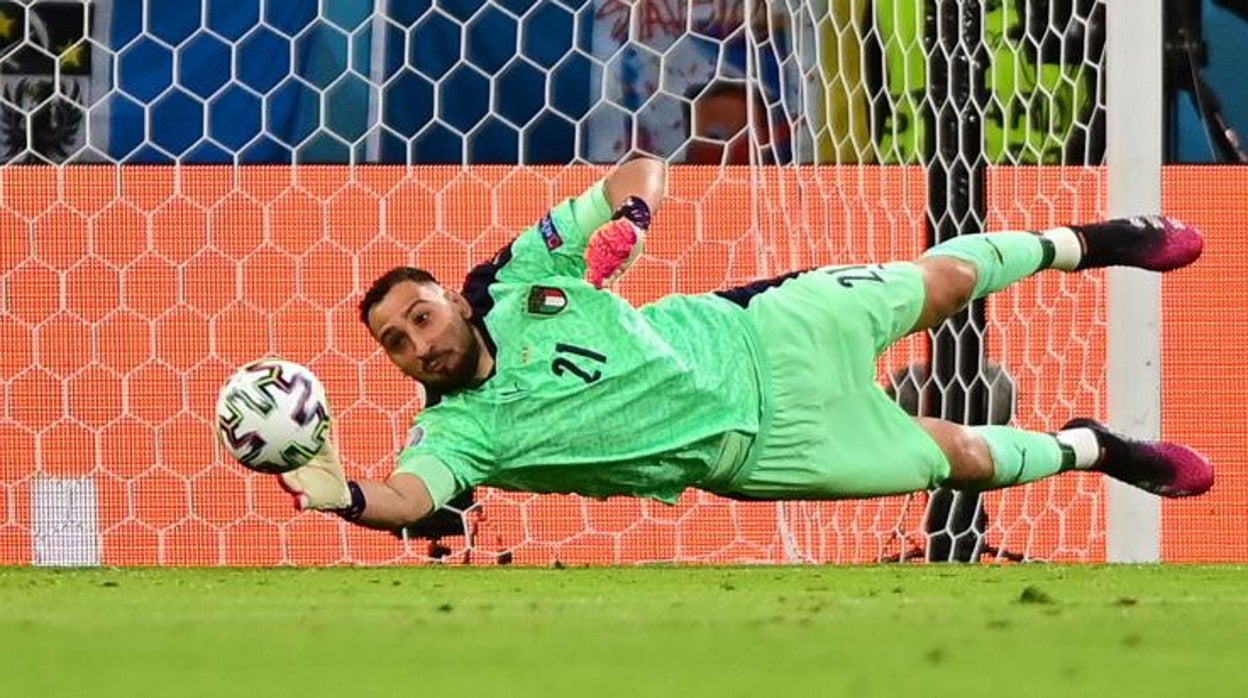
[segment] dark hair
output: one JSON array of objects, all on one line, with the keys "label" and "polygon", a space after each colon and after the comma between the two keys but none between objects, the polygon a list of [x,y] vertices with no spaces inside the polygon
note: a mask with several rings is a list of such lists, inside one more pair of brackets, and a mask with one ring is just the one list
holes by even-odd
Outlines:
[{"label": "dark hair", "polygon": [[438,283],[434,276],[425,270],[414,267],[397,267],[390,270],[375,280],[359,303],[360,317],[361,322],[367,326],[369,313],[389,292],[396,285],[402,282],[429,283],[434,284]]}]

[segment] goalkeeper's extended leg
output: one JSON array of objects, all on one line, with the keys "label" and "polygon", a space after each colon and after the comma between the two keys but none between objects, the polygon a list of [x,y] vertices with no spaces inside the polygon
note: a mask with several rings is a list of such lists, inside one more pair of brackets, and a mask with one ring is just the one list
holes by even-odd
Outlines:
[{"label": "goalkeeper's extended leg", "polygon": [[[1062,255],[1054,261],[1053,267],[1066,270],[1080,270],[1116,266],[1130,266],[1152,271],[1164,272],[1182,268],[1198,259],[1203,249],[1203,236],[1198,229],[1173,218],[1156,216],[1126,218],[1056,229],[1045,233],[1058,241],[1072,233],[1078,244],[1078,249],[1072,242],[1059,246]],[[1061,251],[1064,246],[1069,252]]]},{"label": "goalkeeper's extended leg", "polygon": [[1137,441],[1117,435],[1094,420],[1074,419],[1057,433],[1031,432],[1008,426],[966,426],[931,418],[922,418],[918,421],[940,447],[950,464],[950,475],[944,486],[981,490],[995,489],[1027,483],[1069,470],[1099,471],[1152,493],[1167,497],[1195,496],[1206,492],[1213,484],[1213,470],[1208,458],[1185,446],[1166,442]]},{"label": "goalkeeper's extended leg", "polygon": [[1197,496],[1209,490],[1215,480],[1212,464],[1204,455],[1186,446],[1169,442],[1136,440],[1117,434],[1095,420],[1078,417],[1063,426],[1063,432],[1086,431],[1094,433],[1099,453],[1093,469],[1154,494],[1167,497]]},{"label": "goalkeeper's extended leg", "polygon": [[1074,271],[1111,266],[1130,266],[1153,271],[1170,271],[1190,264],[1199,257],[1203,248],[1203,237],[1198,229],[1172,218],[1156,217],[1136,217],[1050,229],[1040,233],[1006,232],[959,236],[928,249],[917,263],[923,270],[926,301],[914,331],[933,327],[960,310],[969,302],[1000,290],[1039,271],[1050,269]]}]

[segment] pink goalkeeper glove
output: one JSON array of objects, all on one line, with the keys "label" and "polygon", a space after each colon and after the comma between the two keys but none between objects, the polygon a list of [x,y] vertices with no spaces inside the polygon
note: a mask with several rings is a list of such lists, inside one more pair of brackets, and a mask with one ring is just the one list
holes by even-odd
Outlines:
[{"label": "pink goalkeeper glove", "polygon": [[650,223],[650,212],[645,202],[636,197],[629,197],[617,210],[612,219],[597,229],[588,242],[585,252],[585,260],[587,265],[586,280],[599,289],[614,284],[641,254],[644,249],[646,231]]},{"label": "pink goalkeeper glove", "polygon": [[626,219],[617,219],[606,223],[596,231],[590,239],[585,252],[587,267],[586,279],[598,289],[614,284],[627,269],[640,255],[644,247],[645,232]]}]

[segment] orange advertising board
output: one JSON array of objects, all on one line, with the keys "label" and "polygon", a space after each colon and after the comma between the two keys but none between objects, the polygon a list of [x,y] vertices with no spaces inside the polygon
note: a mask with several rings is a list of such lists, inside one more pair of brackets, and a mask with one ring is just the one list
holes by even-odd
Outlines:
[{"label": "orange advertising board", "polygon": [[[397,264],[421,265],[451,285],[563,197],[576,193],[603,173],[592,167],[74,167],[0,168],[0,451],[0,563],[37,563],[42,538],[58,536],[41,483],[86,483],[78,491],[93,507],[90,525],[103,564],[226,565],[410,563],[427,560],[427,546],[348,526],[331,516],[296,512],[270,478],[248,473],[222,456],[211,429],[216,389],[235,366],[271,353],[311,366],[326,384],[337,418],[341,448],[353,477],[386,476],[420,397],[379,352],[356,317],[357,298],[376,275]],[[923,249],[925,191],[922,171],[903,167],[754,168],[674,168],[669,193],[643,257],[617,290],[639,304],[673,292],[702,292],[815,264],[911,259]],[[518,563],[755,562],[870,562],[903,554],[919,539],[924,496],[841,503],[745,504],[690,491],[680,505],[484,491],[474,541],[447,540],[455,558],[490,563],[502,554]],[[1183,169],[1167,174],[1167,207],[1210,231],[1209,254],[1199,267],[1175,274],[1165,285],[1165,428],[1168,436],[1190,441],[1229,465],[1243,449],[1248,382],[1236,380],[1237,320],[1247,263],[1237,251],[1247,211],[1248,171]],[[1016,383],[1018,424],[1051,430],[1076,413],[1106,416],[1104,287],[1100,275],[1053,275],[1032,280],[991,300],[988,347]],[[1099,477],[1071,475],[987,497],[993,545],[1047,559],[1096,561],[1104,557],[1104,497]],[[996,168],[991,176],[989,227],[1034,229],[1100,216],[1104,199],[1103,172],[1082,168]],[[1248,479],[1225,467],[1213,495],[1165,508],[1165,557],[1248,561],[1248,544],[1239,541]],[[885,355],[881,374],[925,358],[924,342],[912,338]]]}]

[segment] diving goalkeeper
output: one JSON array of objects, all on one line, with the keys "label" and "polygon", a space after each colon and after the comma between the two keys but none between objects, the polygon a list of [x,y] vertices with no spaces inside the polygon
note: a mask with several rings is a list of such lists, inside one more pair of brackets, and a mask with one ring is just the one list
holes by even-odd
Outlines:
[{"label": "diving goalkeeper", "polygon": [[347,480],[332,446],[303,467],[279,476],[299,508],[332,512],[365,527],[393,530],[423,518],[462,492],[480,485],[527,492],[647,497],[673,504],[688,487],[740,499],[772,500],[861,498],[907,493],[938,487],[985,490],[1023,484],[1072,470],[1096,470],[1159,496],[1199,496],[1214,482],[1210,461],[1185,445],[1127,439],[1091,419],[1075,419],[1053,434],[1002,426],[966,426],[934,418],[912,418],[890,399],[876,381],[876,358],[899,338],[938,324],[971,302],[1043,270],[1077,271],[1117,264],[1164,272],[1192,264],[1203,250],[1200,231],[1168,218],[1133,218],[1050,229],[962,236],[932,247],[915,261],[814,268],[703,295],[671,295],[637,309],[606,289],[637,256],[665,188],[665,168],[659,160],[637,159],[625,163],[580,196],[564,201],[467,276],[460,291],[450,290],[420,268],[399,267],[378,278],[360,302],[360,318],[397,368],[424,386],[427,400],[387,481]]}]

